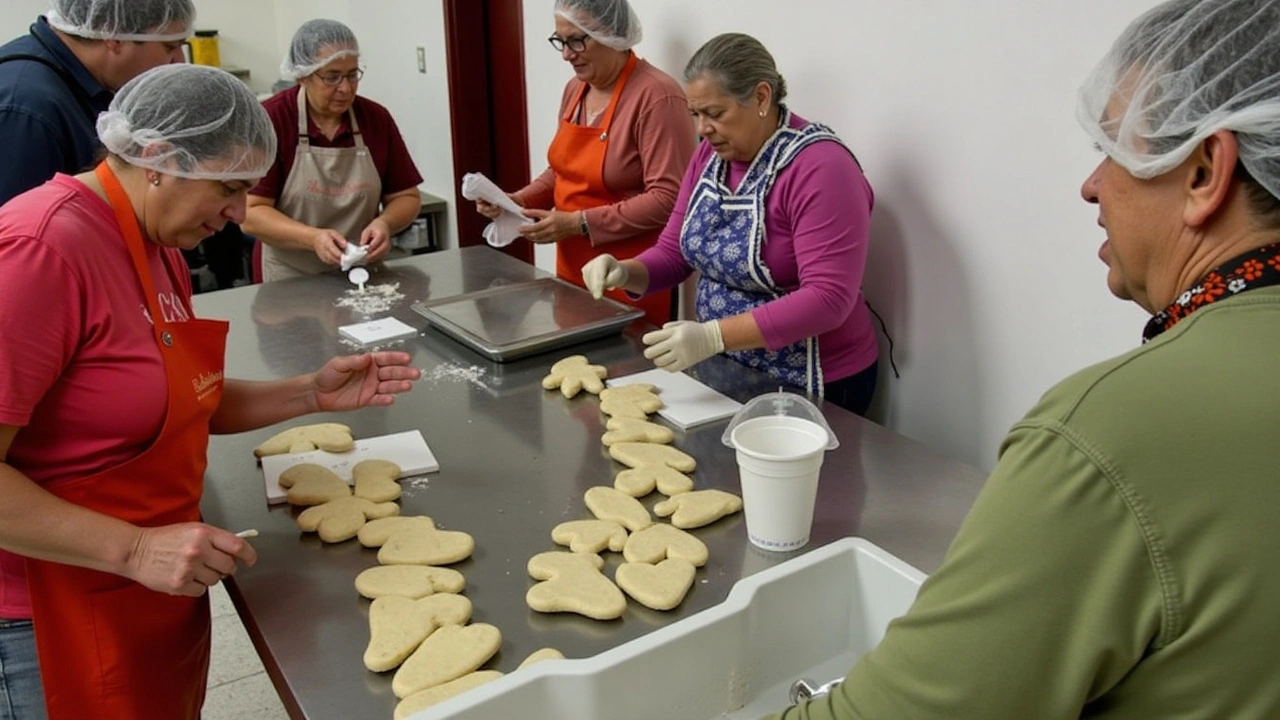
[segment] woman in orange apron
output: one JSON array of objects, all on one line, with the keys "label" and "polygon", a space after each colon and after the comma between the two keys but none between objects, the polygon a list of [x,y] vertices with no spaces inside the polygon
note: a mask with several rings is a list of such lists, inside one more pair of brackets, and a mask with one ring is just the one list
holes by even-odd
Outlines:
[{"label": "woman in orange apron", "polygon": [[[555,32],[548,41],[574,69],[575,76],[565,88],[557,132],[548,150],[549,169],[511,196],[536,222],[523,226],[520,233],[534,243],[556,243],[556,275],[582,287],[581,267],[603,252],[629,259],[653,244],[670,214],[682,176],[696,144],[683,92],[677,82],[633,53],[630,48],[641,39],[640,23],[626,0],[605,1],[557,0],[555,7]],[[663,291],[638,300],[616,291],[610,297],[645,310],[647,320],[659,326],[672,318],[672,295]],[[480,200],[476,208],[488,217],[497,217],[499,209]]]},{"label": "woman in orange apron", "polygon": [[[312,375],[271,383],[223,382],[227,322],[194,318],[187,270],[180,254],[226,223],[243,219],[246,194],[274,154],[275,136],[265,112],[245,85],[220,69],[171,64],[142,74],[124,86],[98,121],[98,133],[110,156],[96,170],[73,177],[61,175],[0,209],[0,335],[0,514],[0,618],[7,620],[24,605],[32,623],[47,717],[57,720],[88,718],[199,718],[207,679],[210,627],[207,588],[256,558],[253,548],[230,531],[201,524],[199,508],[209,433],[252,429],[315,410],[340,410],[390,402],[418,376],[405,353],[336,358]],[[29,678],[12,678],[0,667],[4,686],[33,687]]]}]

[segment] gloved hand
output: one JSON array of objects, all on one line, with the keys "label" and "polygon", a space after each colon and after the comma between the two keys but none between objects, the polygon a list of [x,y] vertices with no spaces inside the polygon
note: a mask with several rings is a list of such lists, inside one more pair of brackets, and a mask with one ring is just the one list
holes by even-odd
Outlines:
[{"label": "gloved hand", "polygon": [[583,265],[582,272],[585,286],[596,299],[601,299],[605,290],[617,289],[623,287],[629,279],[629,271],[615,258],[609,254],[603,254]]},{"label": "gloved hand", "polygon": [[666,323],[662,329],[646,333],[641,339],[647,347],[644,352],[645,357],[654,361],[655,365],[670,372],[679,372],[725,350],[719,322],[715,319],[706,322],[676,321]]}]

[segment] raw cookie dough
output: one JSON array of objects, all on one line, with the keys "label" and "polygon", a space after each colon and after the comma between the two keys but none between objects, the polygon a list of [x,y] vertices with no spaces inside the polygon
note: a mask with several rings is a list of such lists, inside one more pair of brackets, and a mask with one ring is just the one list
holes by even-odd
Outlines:
[{"label": "raw cookie dough", "polygon": [[259,458],[270,455],[305,452],[320,449],[330,452],[347,452],[353,448],[354,442],[349,426],[337,423],[320,423],[294,427],[280,432],[254,448],[254,455]]},{"label": "raw cookie dough", "polygon": [[642,465],[620,472],[615,476],[614,487],[620,491],[637,498],[643,497],[651,493],[655,488],[668,497],[691,491],[695,485],[693,479],[683,473],[661,464],[651,465]]},{"label": "raw cookie dough", "polygon": [[358,593],[366,598],[375,599],[381,597],[395,596],[416,599],[439,593],[461,593],[465,586],[465,577],[459,572],[449,568],[413,565],[380,565],[363,570],[356,578],[354,584]]},{"label": "raw cookie dough", "polygon": [[558,649],[547,647],[538,650],[532,653],[524,660],[519,664],[517,669],[523,668],[545,660],[560,659],[566,658]]},{"label": "raw cookie dough", "polygon": [[694,472],[696,465],[696,459],[673,446],[649,443],[623,442],[609,446],[609,453],[612,458],[632,468],[639,467],[644,465],[663,464],[684,473]]},{"label": "raw cookie dough", "polygon": [[624,527],[615,521],[598,519],[569,521],[556,526],[551,533],[552,540],[558,544],[568,546],[572,552],[597,554],[606,549],[620,553],[625,545],[628,532]]},{"label": "raw cookie dough", "polygon": [[668,558],[655,565],[644,563],[624,563],[617,568],[615,579],[619,587],[635,600],[652,609],[659,610],[670,610],[681,603],[693,583],[696,570],[693,564],[685,560]]},{"label": "raw cookie dough", "polygon": [[417,565],[447,565],[459,562],[468,558],[474,550],[474,539],[467,533],[434,529],[428,529],[424,525],[395,531],[382,546],[377,555],[379,563],[386,565],[402,564]]},{"label": "raw cookie dough", "polygon": [[607,446],[622,442],[641,442],[665,444],[670,443],[674,440],[674,432],[666,426],[640,419],[631,417],[618,416],[608,418],[606,425],[607,432],[602,435],[602,443]]},{"label": "raw cookie dough", "polygon": [[369,609],[370,639],[363,657],[365,667],[374,672],[385,672],[397,667],[416,650],[420,643],[439,628],[448,625],[462,626],[471,618],[472,604],[465,596],[445,593],[433,595],[416,600],[403,597],[386,597],[375,599]]},{"label": "raw cookie dough", "polygon": [[592,394],[598,394],[605,388],[602,379],[607,376],[607,369],[601,365],[592,365],[584,355],[574,355],[563,358],[552,365],[550,372],[542,381],[542,388],[549,390],[559,388],[564,397],[573,398],[583,389]]},{"label": "raw cookie dough", "polygon": [[655,412],[663,407],[663,403],[656,393],[656,386],[645,383],[632,384],[607,388],[600,393],[601,403],[601,411],[610,416],[632,418],[644,420],[651,413]]},{"label": "raw cookie dough", "polygon": [[366,547],[381,547],[394,533],[407,528],[415,528],[422,527],[432,530],[436,529],[432,518],[425,516],[395,516],[370,521],[359,530],[358,537],[361,544]]},{"label": "raw cookie dough", "polygon": [[480,623],[464,626],[446,625],[431,633],[398,669],[393,677],[392,688],[396,696],[403,699],[411,695],[456,679],[476,670],[491,658],[499,649],[501,642],[501,633],[496,626]]},{"label": "raw cookie dough", "polygon": [[329,543],[341,542],[355,537],[367,520],[392,516],[399,512],[399,506],[394,503],[374,503],[369,500],[348,496],[308,508],[297,516],[296,523],[301,530],[308,532],[318,532],[320,539]]},{"label": "raw cookie dough", "polygon": [[555,551],[549,551],[533,556],[526,565],[530,576],[541,581],[530,587],[526,595],[526,604],[537,612],[572,612],[600,620],[610,620],[620,617],[626,609],[626,599],[620,589],[601,572],[603,561],[598,555]]},{"label": "raw cookie dough", "polygon": [[303,463],[286,468],[279,474],[278,485],[287,490],[286,501],[294,505],[319,505],[336,499],[351,496],[351,489],[347,482],[326,467],[312,463]]},{"label": "raw cookie dough", "polygon": [[387,502],[397,500],[401,495],[401,486],[396,480],[400,477],[401,469],[397,464],[386,460],[371,459],[358,462],[351,470],[354,481],[354,495],[376,502]]},{"label": "raw cookie dough", "polygon": [[502,677],[504,673],[494,670],[484,670],[470,673],[454,680],[410,695],[398,703],[394,711],[394,720],[405,720],[424,709],[444,701],[469,690]]},{"label": "raw cookie dough", "polygon": [[633,532],[649,526],[653,521],[648,511],[637,499],[614,488],[605,486],[596,486],[588,489],[584,495],[584,502],[597,519],[614,521]]},{"label": "raw cookie dough", "polygon": [[725,516],[740,511],[743,505],[741,498],[731,493],[715,489],[708,489],[676,495],[654,505],[654,513],[661,517],[671,517],[671,524],[678,528],[687,529],[705,526]]},{"label": "raw cookie dough", "polygon": [[630,535],[622,553],[627,562],[656,564],[665,558],[672,558],[685,560],[699,567],[705,564],[710,556],[706,545],[696,537],[685,531],[664,523],[658,523]]}]

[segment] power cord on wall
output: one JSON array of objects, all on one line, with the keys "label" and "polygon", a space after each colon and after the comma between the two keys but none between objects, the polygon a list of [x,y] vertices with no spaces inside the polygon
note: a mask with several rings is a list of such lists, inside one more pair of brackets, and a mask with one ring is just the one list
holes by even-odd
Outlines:
[{"label": "power cord on wall", "polygon": [[900,378],[900,374],[896,366],[893,353],[894,347],[894,342],[887,330],[887,326],[881,316],[868,301],[866,303],[869,310],[879,323],[882,332],[886,338],[888,344],[889,356],[889,361],[894,374],[895,378]]}]

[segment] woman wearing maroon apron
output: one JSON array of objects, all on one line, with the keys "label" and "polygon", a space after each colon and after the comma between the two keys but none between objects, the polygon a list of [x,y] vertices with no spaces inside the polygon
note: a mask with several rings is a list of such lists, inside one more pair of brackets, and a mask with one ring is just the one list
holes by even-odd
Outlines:
[{"label": "woman wearing maroon apron", "polygon": [[[634,54],[630,48],[641,40],[640,23],[626,0],[595,2],[556,0],[556,31],[548,40],[576,73],[564,89],[557,131],[548,151],[549,168],[528,185],[510,196],[538,221],[522,227],[520,233],[535,243],[556,243],[556,275],[582,287],[581,266],[603,252],[627,259],[652,246],[670,214],[682,175],[696,145],[683,94],[676,81]],[[639,299],[617,291],[609,296],[645,310],[648,321],[660,325],[672,317],[671,292],[665,291]],[[480,200],[476,208],[488,217],[497,217],[499,209]]]},{"label": "woman wearing maroon apron", "polygon": [[[220,69],[174,64],[148,71],[124,86],[98,121],[98,134],[109,155],[94,171],[56,178],[0,207],[0,387],[0,617],[11,627],[29,620],[39,667],[0,668],[4,688],[25,688],[19,716],[54,718],[199,718],[209,661],[208,587],[256,558],[253,548],[232,532],[200,523],[199,507],[209,433],[249,430],[317,410],[339,410],[389,402],[417,376],[403,353],[336,358],[314,374],[271,383],[247,383],[222,377],[227,322],[195,318],[190,302],[189,274],[180,254],[223,226],[243,219],[246,194],[274,156],[275,136],[265,112],[245,85]],[[4,655],[23,638],[6,632]]]}]

